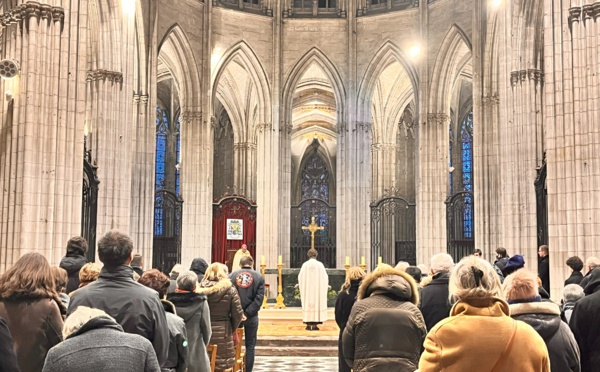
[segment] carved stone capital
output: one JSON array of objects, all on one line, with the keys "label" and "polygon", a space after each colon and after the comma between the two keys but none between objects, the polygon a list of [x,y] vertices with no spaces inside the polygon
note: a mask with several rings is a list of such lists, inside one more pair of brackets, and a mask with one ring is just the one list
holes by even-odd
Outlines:
[{"label": "carved stone capital", "polygon": [[291,124],[285,124],[285,130],[287,134],[287,135],[291,135],[291,134],[293,130],[293,125]]},{"label": "carved stone capital", "polygon": [[594,18],[594,6],[591,4],[587,4],[582,7],[582,12],[584,20],[588,20]]},{"label": "carved stone capital", "polygon": [[48,19],[52,17],[52,8],[51,6],[47,4],[44,4],[40,6],[41,18],[44,19]]},{"label": "carved stone capital", "polygon": [[27,19],[32,18],[30,17],[40,18],[42,9],[41,8],[41,4],[39,3],[30,1],[24,4],[25,6],[25,15]]},{"label": "carved stone capital", "polygon": [[512,86],[514,86],[518,83],[519,79],[519,72],[517,71],[512,71],[510,75],[510,81]]},{"label": "carved stone capital", "polygon": [[536,82],[543,82],[544,78],[544,73],[542,70],[536,69],[528,69],[527,72],[530,80],[532,80]]},{"label": "carved stone capital", "polygon": [[365,133],[370,133],[372,129],[372,123],[370,122],[357,122],[356,128],[361,131]]},{"label": "carved stone capital", "polygon": [[342,135],[348,131],[347,124],[344,122],[340,122],[336,125],[336,129],[338,134]]},{"label": "carved stone capital", "polygon": [[201,112],[199,111],[185,111],[180,115],[181,121],[187,124],[194,120],[201,121],[203,116]]},{"label": "carved stone capital", "polygon": [[428,113],[427,116],[427,124],[430,125],[446,125],[450,122],[450,118],[447,114],[443,113]]},{"label": "carved stone capital", "polygon": [[581,13],[581,7],[572,7],[570,8],[569,9],[569,20],[571,24],[580,21]]},{"label": "carved stone capital", "polygon": [[257,124],[255,128],[256,128],[257,132],[261,133],[272,130],[272,123],[259,123],[261,124]]},{"label": "carved stone capital", "polygon": [[134,104],[138,104],[140,101],[140,95],[134,93],[133,96],[133,102]]},{"label": "carved stone capital", "polygon": [[123,83],[123,75],[121,72],[105,70],[101,69],[91,70],[87,71],[86,81],[90,82],[92,81],[107,80],[113,82],[119,83]]},{"label": "carved stone capital", "polygon": [[597,19],[600,14],[600,2],[597,2],[592,5],[592,16],[595,18],[593,19]]},{"label": "carved stone capital", "polygon": [[62,25],[64,22],[65,12],[63,7],[52,7],[52,16],[54,20],[60,22]]},{"label": "carved stone capital", "polygon": [[148,104],[149,98],[149,96],[147,95],[141,95],[140,98],[142,104]]},{"label": "carved stone capital", "polygon": [[500,101],[498,96],[496,95],[492,95],[494,96],[486,96],[482,97],[482,105],[485,106],[491,106],[498,105]]},{"label": "carved stone capital", "polygon": [[258,146],[254,143],[250,142],[241,142],[239,143],[235,143],[234,146],[234,150],[245,150],[252,151],[256,149],[257,147]]}]

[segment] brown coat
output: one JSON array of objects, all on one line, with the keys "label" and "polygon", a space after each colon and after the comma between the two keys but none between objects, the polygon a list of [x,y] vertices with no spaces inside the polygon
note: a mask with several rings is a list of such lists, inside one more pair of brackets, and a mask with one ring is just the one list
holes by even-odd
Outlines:
[{"label": "brown coat", "polygon": [[0,316],[6,320],[14,342],[14,347],[20,369],[29,372],[37,372],[42,370],[46,356],[50,348],[58,344],[62,339],[62,332],[63,322],[60,310],[59,300],[55,299],[43,298],[45,299],[21,299],[14,301],[0,300]]},{"label": "brown coat", "polygon": [[[512,320],[509,315],[509,306],[504,300],[493,298],[486,299],[470,299],[466,301],[460,301],[453,306],[450,317],[441,321],[430,330],[424,343],[425,350],[421,357],[419,364],[419,372],[437,371],[451,372],[466,371],[492,371],[495,365],[497,371],[542,372],[550,371],[550,364],[547,349],[544,341],[532,327],[523,322]],[[514,332],[515,332],[512,346],[506,355],[502,356]],[[501,358],[501,363],[496,364]]]},{"label": "brown coat", "polygon": [[235,351],[232,334],[237,328],[241,321],[243,312],[237,290],[233,287],[230,279],[222,279],[218,282],[208,281],[204,281],[200,283],[200,287],[197,292],[206,295],[210,311],[210,315],[212,335],[209,343],[218,345],[217,352],[216,370],[221,371],[233,367],[235,360]]}]

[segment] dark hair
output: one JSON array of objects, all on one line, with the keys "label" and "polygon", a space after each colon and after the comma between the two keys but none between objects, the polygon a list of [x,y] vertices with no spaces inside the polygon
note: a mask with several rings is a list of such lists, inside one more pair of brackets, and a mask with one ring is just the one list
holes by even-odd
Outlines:
[{"label": "dark hair", "polygon": [[141,266],[142,264],[142,255],[138,253],[135,253],[133,256],[131,263],[131,266]]},{"label": "dark hair", "polygon": [[20,258],[10,269],[0,276],[0,299],[9,300],[13,300],[21,298],[57,298],[55,279],[50,265],[45,257],[38,253],[27,253]]},{"label": "dark hair", "polygon": [[75,236],[70,239],[67,243],[67,253],[72,253],[84,255],[87,252],[88,248],[88,244],[85,238],[84,238],[80,236]]},{"label": "dark hair", "polygon": [[539,251],[540,250],[547,254],[549,253],[549,250],[547,245],[542,245],[539,247]]},{"label": "dark hair", "polygon": [[56,288],[57,293],[63,292],[66,288],[66,287],[68,280],[68,274],[66,270],[57,266],[51,266],[52,271],[54,276]]},{"label": "dark hair", "polygon": [[476,249],[473,251],[473,255],[478,254],[482,256],[482,250],[480,249]]},{"label": "dark hair", "polygon": [[106,266],[110,268],[125,264],[129,259],[133,250],[133,244],[132,240],[129,236],[118,230],[111,230],[101,237],[98,243],[98,254],[100,259],[104,264]]},{"label": "dark hair", "polygon": [[582,260],[577,256],[573,256],[569,258],[568,258],[566,262],[567,266],[568,266],[574,271],[580,271],[582,270],[584,265]]},{"label": "dark hair", "polygon": [[251,266],[249,267],[253,266],[254,262],[253,258],[250,256],[243,256],[240,260],[240,266],[242,267]]},{"label": "dark hair", "polygon": [[420,283],[422,275],[422,273],[420,269],[418,267],[414,266],[410,266],[406,268],[405,272],[414,278],[417,283]]},{"label": "dark hair", "polygon": [[138,283],[153,289],[157,291],[161,300],[165,296],[170,285],[170,281],[168,277],[156,269],[152,269],[143,273],[143,275],[139,278]]},{"label": "dark hair", "polygon": [[507,253],[506,249],[502,247],[498,247],[496,250],[496,253],[502,257],[507,257]]}]

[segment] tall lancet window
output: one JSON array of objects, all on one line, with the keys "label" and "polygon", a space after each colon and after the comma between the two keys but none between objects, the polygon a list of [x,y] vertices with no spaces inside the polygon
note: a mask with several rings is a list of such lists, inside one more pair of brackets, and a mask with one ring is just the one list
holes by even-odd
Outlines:
[{"label": "tall lancet window", "polygon": [[[177,117],[174,124],[170,123],[170,118],[168,112],[160,107],[157,107],[156,132],[155,191],[169,191],[178,196],[180,195],[180,172],[179,168],[180,150],[180,119]],[[165,211],[164,194],[158,193],[155,200],[154,233],[155,236],[162,236],[166,232],[164,231]],[[179,231],[174,231],[174,235],[179,235]],[[178,225],[175,224],[176,230]]]},{"label": "tall lancet window", "polygon": [[329,202],[329,173],[325,163],[319,155],[314,154],[306,163],[302,172],[301,195],[301,200],[303,201],[309,199],[320,199],[326,202]]},{"label": "tall lancet window", "polygon": [[[462,183],[462,187],[463,191],[473,192],[473,113],[471,110],[463,121],[461,127],[460,135],[461,157]],[[468,238],[473,238],[473,201],[469,199],[465,205],[464,214],[464,236]],[[470,196],[466,196],[466,198],[473,198]]]}]

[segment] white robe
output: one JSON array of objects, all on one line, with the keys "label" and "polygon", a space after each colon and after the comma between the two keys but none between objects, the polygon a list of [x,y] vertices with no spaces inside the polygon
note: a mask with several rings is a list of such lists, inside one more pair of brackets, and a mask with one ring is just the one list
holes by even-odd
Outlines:
[{"label": "white robe", "polygon": [[328,277],[324,265],[317,260],[311,258],[302,265],[298,278],[303,312],[303,322],[323,322],[327,321],[327,307]]},{"label": "white robe", "polygon": [[232,265],[232,272],[233,272],[241,268],[240,263],[241,258],[245,256],[251,256],[249,250],[246,250],[245,254],[241,248],[235,253]]}]

